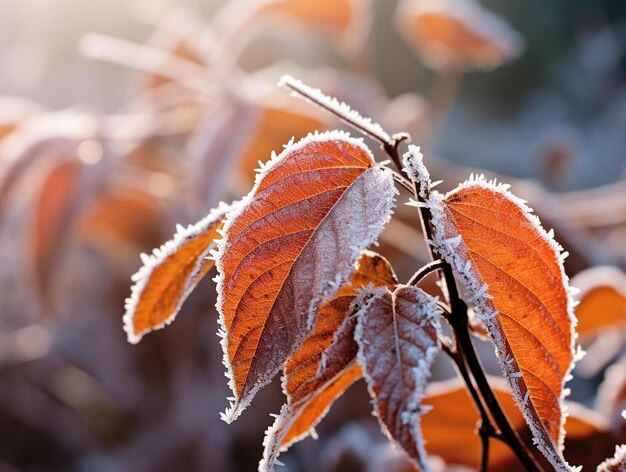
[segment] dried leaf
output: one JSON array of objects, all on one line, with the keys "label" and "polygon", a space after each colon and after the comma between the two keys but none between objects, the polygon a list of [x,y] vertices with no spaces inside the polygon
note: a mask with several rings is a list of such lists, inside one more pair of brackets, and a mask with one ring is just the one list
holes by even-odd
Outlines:
[{"label": "dried leaf", "polygon": [[[480,468],[481,448],[481,439],[476,433],[476,426],[480,417],[463,382],[459,377],[447,381],[429,384],[424,402],[431,406],[432,410],[422,418],[422,431],[427,440],[429,454],[440,456],[449,465],[459,465],[476,469]],[[569,404],[570,413],[566,425],[565,455],[568,459],[586,465],[597,464],[597,457],[606,457],[606,451],[610,438],[605,421],[596,413],[578,404]],[[503,379],[492,377],[489,382],[501,406],[514,429],[530,444],[530,437],[524,419]],[[509,447],[497,440],[490,440],[488,471],[524,472],[525,468],[521,465]]]},{"label": "dried leaf", "polygon": [[214,248],[226,214],[233,207],[222,205],[200,221],[185,228],[180,225],[172,239],[153,251],[151,255],[141,254],[143,265],[132,278],[134,284],[131,289],[131,295],[125,302],[124,326],[129,342],[136,343],[148,332],[165,327],[174,320],[183,303],[200,281],[214,265],[214,260],[207,257]]},{"label": "dried leaf", "polygon": [[333,295],[352,272],[353,265],[363,249],[375,242],[392,212],[395,190],[390,172],[374,165],[371,152],[360,142],[339,131],[310,136],[291,146],[269,162],[258,176],[255,186],[238,211],[233,212],[227,221],[217,257],[217,265],[220,276],[218,282],[218,302],[225,365],[235,399],[223,417],[227,421],[233,421],[249,403],[257,391],[271,380],[311,328],[318,305]]},{"label": "dried leaf", "polygon": [[360,311],[355,337],[359,345],[358,359],[372,397],[375,411],[386,434],[401,446],[422,470],[429,470],[420,425],[421,414],[426,410],[421,405],[434,356],[440,351],[439,330],[440,312],[435,299],[418,288],[411,286],[398,286],[393,293],[387,288],[364,289],[361,296],[369,297]]},{"label": "dried leaf", "polygon": [[438,193],[432,193],[428,203],[433,216],[434,244],[437,250],[454,268],[465,285],[479,317],[485,324],[494,342],[502,368],[512,387],[515,398],[531,430],[539,448],[556,469],[570,470],[562,456],[564,412],[561,401],[568,392],[564,387],[574,363],[575,327],[572,301],[563,267],[561,249],[523,202],[506,191],[508,187],[481,179],[472,178],[442,198]]},{"label": "dried leaf", "polygon": [[578,322],[577,328],[580,335],[588,337],[596,334],[603,329],[611,327],[618,327],[622,328],[626,326],[626,275],[619,269],[607,266],[590,268],[576,275],[571,281],[571,285],[581,290],[579,298],[580,302],[575,311]]},{"label": "dried leaf", "polygon": [[361,376],[360,366],[353,365],[358,349],[353,335],[356,324],[356,318],[351,307],[359,289],[368,285],[394,287],[398,282],[389,262],[383,257],[370,251],[365,251],[357,261],[356,268],[349,280],[333,297],[320,307],[316,316],[314,330],[309,333],[300,346],[287,360],[284,368],[283,389],[287,397],[287,403],[272,427],[268,431],[264,442],[265,450],[260,470],[272,470],[279,452],[286,450],[291,444],[304,438],[323,417],[333,402],[347,387]]},{"label": "dried leaf", "polygon": [[400,5],[397,12],[397,24],[400,32],[410,46],[414,48],[426,65],[436,70],[465,70],[477,68],[487,70],[492,69],[518,56],[522,51],[524,42],[520,35],[503,19],[486,10],[473,0],[404,0]]}]

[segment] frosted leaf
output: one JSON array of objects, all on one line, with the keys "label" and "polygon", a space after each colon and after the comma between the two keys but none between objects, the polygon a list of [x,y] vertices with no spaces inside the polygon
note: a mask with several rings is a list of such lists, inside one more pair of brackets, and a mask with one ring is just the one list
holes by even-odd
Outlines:
[{"label": "frosted leaf", "polygon": [[131,288],[131,295],[125,302],[124,328],[130,343],[137,343],[148,332],[165,327],[173,321],[187,297],[213,265],[213,261],[208,258],[219,236],[219,228],[224,217],[235,205],[221,205],[195,224],[185,227],[178,225],[174,237],[149,254],[140,254],[143,266],[131,277],[134,284]]},{"label": "frosted leaf", "polygon": [[542,227],[538,219],[524,203],[508,191],[508,186],[485,180],[483,176],[472,177],[444,197],[433,191],[427,202],[432,215],[433,247],[452,266],[467,290],[467,299],[474,304],[477,315],[484,323],[495,345],[501,366],[510,383],[515,398],[530,428],[537,446],[557,470],[572,470],[562,456],[566,411],[562,402],[568,391],[564,386],[574,365],[576,339],[573,303],[562,263],[561,248]]},{"label": "frosted leaf", "polygon": [[334,401],[338,397],[353,383],[361,377],[361,366],[353,362],[353,363],[316,390],[314,394],[296,406],[289,404],[283,405],[280,415],[276,419],[273,425],[267,430],[263,444],[264,448],[263,458],[259,465],[259,471],[264,472],[274,470],[274,465],[279,463],[277,459],[279,453],[285,451],[294,443],[310,435],[315,437],[314,427],[324,418]]},{"label": "frosted leaf", "polygon": [[411,286],[398,286],[393,293],[385,288],[364,289],[361,296],[368,299],[359,312],[356,339],[359,346],[358,358],[372,398],[375,412],[387,436],[401,446],[422,470],[429,470],[420,425],[420,416],[426,411],[421,404],[435,355],[439,352],[440,312],[435,299],[418,288]]},{"label": "frosted leaf", "polygon": [[362,142],[342,132],[335,131],[309,136],[287,148],[266,164],[257,176],[255,185],[239,209],[230,215],[224,227],[224,239],[220,242],[217,256],[218,280],[218,308],[222,330],[227,335],[221,340],[229,384],[237,399],[223,416],[226,421],[233,421],[249,403],[258,390],[269,382],[312,327],[315,314],[320,303],[332,296],[351,274],[353,265],[363,249],[375,242],[392,213],[396,191],[390,171],[375,166],[372,155]]}]

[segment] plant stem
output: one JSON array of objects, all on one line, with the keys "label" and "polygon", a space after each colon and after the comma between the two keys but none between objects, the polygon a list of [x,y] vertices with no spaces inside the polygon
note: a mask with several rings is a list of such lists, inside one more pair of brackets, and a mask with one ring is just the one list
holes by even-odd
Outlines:
[{"label": "plant stem", "polygon": [[[457,348],[451,357],[465,382],[475,404],[481,415],[481,426],[479,430],[483,444],[482,463],[488,463],[489,437],[498,437],[508,445],[528,471],[537,472],[542,470],[517,433],[511,426],[507,418],[499,404],[486,378],[484,371],[475,351],[469,334],[467,306],[460,296],[451,266],[447,262],[442,261],[443,280],[447,291],[448,302],[452,312],[447,318],[454,332],[457,344]],[[427,205],[419,206],[420,222],[427,242],[432,241],[432,215]],[[402,173],[398,147],[401,141],[387,144],[383,148]],[[420,188],[415,183],[414,196],[419,201],[425,204],[425,198],[420,197]],[[439,256],[434,248],[429,244],[429,250],[432,259],[436,260]],[[477,382],[475,387],[471,377]],[[496,426],[500,433],[496,432]]]},{"label": "plant stem", "polygon": [[415,273],[407,283],[407,285],[417,285],[424,277],[433,272],[440,269],[444,268],[445,263],[442,259],[438,259],[431,262],[424,266]]},{"label": "plant stem", "polygon": [[[442,348],[451,357],[463,379],[481,416],[479,431],[483,447],[481,463],[482,471],[487,469],[489,451],[489,439],[492,437],[500,439],[508,445],[528,471],[537,472],[542,470],[512,427],[497,400],[486,378],[484,371],[475,351],[469,334],[467,306],[460,296],[451,266],[444,260],[437,261],[439,256],[434,248],[428,244],[429,252],[433,262],[415,274],[411,280],[417,282],[426,274],[437,269],[443,272],[441,279],[445,284],[450,311],[447,317],[456,339],[456,348],[453,350],[444,343]],[[403,169],[399,148],[402,142],[410,138],[408,134],[402,133],[390,136],[378,125],[352,111],[346,106],[286,75],[279,83],[303,98],[319,106],[337,117],[355,129],[379,142],[383,150],[390,158],[400,174],[404,176],[403,185],[408,178]],[[432,242],[432,215],[427,205],[421,205],[419,211],[421,226],[427,243]],[[424,193],[427,197],[421,197],[419,184],[415,183],[412,189],[416,200],[426,204],[429,188]],[[452,97],[454,93],[448,93],[446,97]]]},{"label": "plant stem", "polygon": [[[481,439],[482,447],[481,462],[480,471],[485,472],[488,470],[489,454],[489,448],[490,442],[491,432],[484,429],[485,423],[482,419],[478,429]],[[489,423],[490,428],[492,423]]]},{"label": "plant stem", "polygon": [[482,366],[471,341],[467,324],[467,313],[464,321],[461,317],[453,316],[451,320],[451,324],[459,347],[458,350],[463,353],[469,369],[474,379],[484,401],[501,433],[503,441],[510,447],[527,470],[532,471],[541,471],[541,468],[529,451],[515,430],[511,426],[495,395],[488,382]]}]

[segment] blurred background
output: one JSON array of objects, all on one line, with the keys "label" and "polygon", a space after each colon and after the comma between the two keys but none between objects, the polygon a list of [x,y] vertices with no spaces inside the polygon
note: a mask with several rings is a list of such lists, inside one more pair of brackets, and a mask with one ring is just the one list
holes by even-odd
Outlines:
[{"label": "blurred background", "polygon": [[[0,405],[0,470],[68,471],[255,470],[262,453],[262,437],[284,401],[278,380],[263,390],[239,420],[230,426],[218,419],[229,395],[217,336],[214,285],[208,276],[190,297],[172,327],[147,336],[138,346],[129,345],[121,326],[125,299],[130,293],[130,277],[141,265],[139,256],[171,238],[175,225],[196,222],[221,200],[230,201],[249,192],[257,165],[292,138],[344,125],[276,87],[277,80],[287,72],[349,104],[391,132],[408,131],[424,153],[434,178],[447,191],[476,171],[512,183],[512,191],[528,201],[570,254],[565,267],[580,291],[578,313],[581,342],[589,354],[576,368],[571,397],[576,413],[565,455],[574,463],[598,464],[626,437],[620,414],[626,404],[626,368],[624,334],[626,327],[626,89],[626,3],[621,0],[496,1],[450,0],[267,0],[197,1],[151,0],[91,2],[80,0],[0,0]],[[388,445],[372,415],[364,383],[358,382],[338,401],[318,427],[319,440],[306,439],[281,456],[286,471],[411,471],[410,465]],[[389,258],[402,282],[428,259],[413,209],[400,204],[394,221],[386,229],[378,251]],[[448,456],[444,446],[433,451],[439,470],[473,466],[478,460]],[[476,340],[490,374],[500,375],[489,342]],[[440,382],[455,375],[449,361],[440,358],[432,378]],[[493,470],[517,467],[505,451],[493,462]],[[431,427],[441,433],[449,420],[431,413]],[[472,434],[473,420],[467,425],[448,434]],[[368,140],[379,161],[386,157]]]}]

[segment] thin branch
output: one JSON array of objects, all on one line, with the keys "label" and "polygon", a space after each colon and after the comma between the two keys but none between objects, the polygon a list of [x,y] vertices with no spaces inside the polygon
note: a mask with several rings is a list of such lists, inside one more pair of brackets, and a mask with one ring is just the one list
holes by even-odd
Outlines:
[{"label": "thin branch", "polygon": [[393,179],[400,185],[404,188],[410,192],[414,191],[413,190],[412,184],[403,176],[399,173],[396,171],[392,171]]},{"label": "thin branch", "polygon": [[494,436],[492,432],[493,428],[490,422],[488,427],[485,427],[486,423],[482,420],[480,420],[480,424],[478,428],[478,431],[481,438],[482,448],[481,461],[480,472],[487,472],[488,468],[489,458],[489,454],[490,438]]},{"label": "thin branch", "polygon": [[415,273],[407,283],[407,285],[417,285],[424,277],[433,272],[444,268],[446,264],[443,260],[439,259],[431,262],[424,266]]},{"label": "thin branch", "polygon": [[374,122],[369,118],[362,117],[357,111],[351,109],[347,104],[343,103],[332,97],[323,94],[320,90],[310,87],[298,80],[288,75],[284,75],[277,84],[292,91],[294,95],[312,103],[332,114],[342,121],[356,130],[379,142],[383,147],[388,146],[394,146],[394,142],[387,132],[386,133],[378,123]]},{"label": "thin branch", "polygon": [[[467,306],[460,296],[451,266],[445,260],[442,265],[443,281],[447,289],[447,295],[451,314],[448,319],[453,329],[457,341],[456,356],[451,356],[468,389],[477,408],[481,414],[481,420],[495,431],[494,426],[487,413],[487,409],[492,416],[506,443],[516,455],[522,464],[531,472],[539,472],[541,468],[526,447],[508,421],[487,381],[481,365],[475,352],[469,335],[468,324]],[[426,241],[432,241],[432,214],[427,205],[419,206],[420,221]],[[393,145],[388,145],[383,147],[393,162],[400,166],[400,158],[398,146],[401,141]],[[420,185],[416,183],[413,190],[416,200],[425,204],[425,199],[420,196]],[[439,255],[433,247],[428,244],[428,249],[433,260],[439,259]],[[469,372],[476,382],[475,387]]]},{"label": "thin branch", "polygon": [[94,33],[90,33],[83,36],[79,43],[79,50],[86,57],[122,65],[130,68],[164,76],[202,95],[207,94],[207,85],[212,77],[211,71],[204,67],[191,61],[156,48],[109,36]]},{"label": "thin branch", "polygon": [[508,420],[486,378],[484,370],[476,353],[467,328],[467,313],[464,321],[462,316],[452,318],[451,323],[458,345],[458,349],[465,358],[468,367],[475,381],[479,391],[496,424],[502,435],[503,439],[516,455],[521,463],[525,466],[527,470],[537,472],[542,470],[542,469],[530,452]]}]

